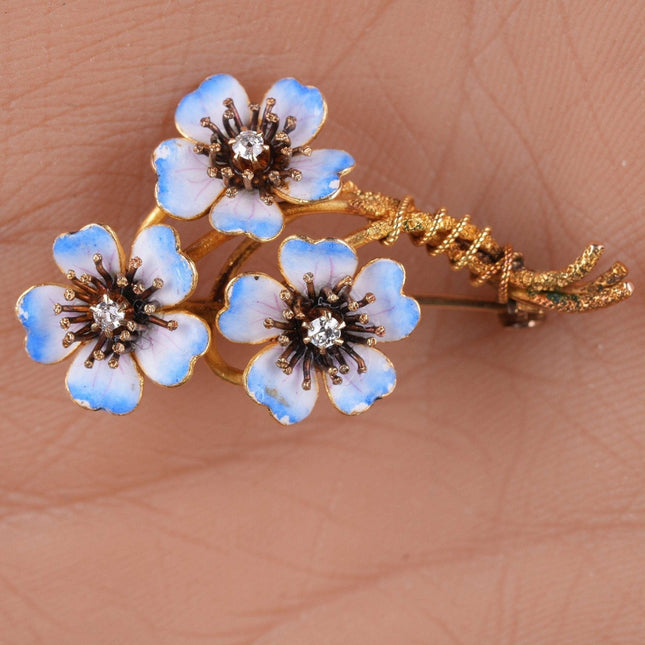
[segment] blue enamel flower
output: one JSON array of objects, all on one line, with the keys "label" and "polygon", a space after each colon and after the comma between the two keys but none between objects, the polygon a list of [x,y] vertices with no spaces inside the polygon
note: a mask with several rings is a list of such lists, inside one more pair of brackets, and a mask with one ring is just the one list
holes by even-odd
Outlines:
[{"label": "blue enamel flower", "polygon": [[94,223],[76,232],[61,235],[55,241],[53,251],[55,261],[66,277],[67,284],[45,284],[32,287],[19,298],[16,308],[17,314],[26,331],[26,350],[32,359],[41,363],[56,363],[72,354],[72,362],[67,374],[66,385],[73,399],[82,407],[119,414],[131,412],[139,403],[143,386],[142,373],[163,386],[177,386],[190,378],[195,360],[207,350],[210,340],[210,329],[200,318],[174,307],[191,294],[197,284],[194,264],[179,251],[179,242],[173,228],[157,224],[141,231],[134,241],[130,261],[126,264],[123,250],[112,230]]},{"label": "blue enamel flower", "polygon": [[309,144],[323,125],[328,108],[318,88],[303,85],[293,78],[282,79],[271,86],[261,104],[250,103],[244,88],[231,75],[219,74],[206,79],[197,90],[182,98],[175,113],[175,123],[183,137],[162,142],[153,153],[153,164],[158,176],[156,195],[158,205],[172,216],[182,219],[194,219],[209,211],[211,226],[226,234],[244,234],[261,241],[273,239],[283,230],[283,217],[279,202],[303,203],[332,198],[340,191],[340,178],[354,166],[354,159],[345,151],[330,149],[311,150]]},{"label": "blue enamel flower", "polygon": [[316,242],[295,236],[286,239],[280,247],[279,260],[284,283],[260,273],[241,274],[228,284],[225,306],[218,316],[217,324],[221,333],[231,341],[243,343],[270,343],[251,360],[244,373],[244,384],[249,395],[268,410],[282,424],[294,424],[310,415],[317,398],[320,376],[334,405],[343,413],[351,415],[367,410],[376,400],[391,394],[395,386],[395,370],[388,358],[374,347],[377,342],[395,341],[410,335],[421,317],[418,302],[402,293],[406,273],[399,263],[389,259],[378,259],[370,262],[356,275],[359,260],[354,250],[343,241],[331,239]]}]

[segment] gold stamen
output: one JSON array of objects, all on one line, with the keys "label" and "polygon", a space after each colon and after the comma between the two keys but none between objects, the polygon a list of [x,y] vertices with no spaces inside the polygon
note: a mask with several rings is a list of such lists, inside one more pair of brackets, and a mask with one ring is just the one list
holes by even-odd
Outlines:
[{"label": "gold stamen", "polygon": [[288,134],[293,131],[296,127],[297,120],[296,117],[289,115],[291,116],[287,116],[285,120],[284,131]]},{"label": "gold stamen", "polygon": [[245,190],[253,190],[253,181],[254,175],[253,171],[248,169],[243,172],[242,177],[244,184]]}]

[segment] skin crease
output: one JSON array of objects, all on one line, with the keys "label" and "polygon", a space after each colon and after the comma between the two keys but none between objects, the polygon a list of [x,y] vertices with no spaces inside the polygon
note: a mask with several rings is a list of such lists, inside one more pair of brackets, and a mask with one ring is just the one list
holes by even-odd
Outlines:
[{"label": "skin crease", "polygon": [[[1,288],[3,344],[0,443],[0,643],[275,644],[490,644],[642,643],[645,638],[645,457],[642,349],[645,182],[644,4],[640,2],[563,1],[357,2],[170,3],[8,0],[0,15],[3,51],[0,239],[5,267]],[[361,417],[344,418],[322,397],[309,421],[283,430],[239,388],[218,381],[201,362],[189,384],[170,391],[147,383],[141,407],[126,419],[85,411],[70,402],[63,385],[66,365],[44,367],[28,360],[12,307],[20,292],[33,284],[59,279],[49,250],[56,235],[98,220],[114,227],[127,249],[141,219],[153,205],[152,149],[172,136],[175,104],[204,78],[220,71],[234,74],[257,101],[272,82],[288,75],[322,89],[330,114],[316,145],[348,149],[358,162],[351,178],[362,187],[415,198],[427,210],[444,204],[454,214],[470,213],[502,243],[511,242],[533,269],[564,267],[592,240],[606,244],[605,267],[618,258],[627,264],[637,291],[629,303],[587,316],[552,315],[539,330],[505,331],[491,315],[426,309],[413,337],[384,348],[398,370],[397,391]],[[410,293],[443,292],[493,298],[492,289],[471,290],[467,275],[401,240],[393,251],[376,245],[360,253],[363,260],[381,254],[405,259]],[[293,229],[320,236],[346,235],[357,221],[329,216]],[[209,229],[201,222],[177,226],[185,245]],[[226,253],[198,264],[204,289]],[[275,244],[253,264],[275,275]],[[249,348],[223,348],[239,366],[253,354]]]}]

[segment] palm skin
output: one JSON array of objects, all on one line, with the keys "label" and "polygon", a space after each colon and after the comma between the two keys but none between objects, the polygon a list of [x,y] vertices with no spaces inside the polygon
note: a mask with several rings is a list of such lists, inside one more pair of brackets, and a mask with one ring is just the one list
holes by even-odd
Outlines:
[{"label": "palm skin", "polygon": [[[2,282],[4,345],[2,369],[3,419],[0,431],[0,641],[11,643],[353,643],[640,643],[643,639],[644,499],[642,324],[644,159],[642,4],[493,2],[265,3],[251,11],[224,3],[185,2],[161,6],[119,0],[105,5],[87,2],[49,4],[11,1],[1,19],[5,56],[2,238],[6,278]],[[281,428],[239,388],[217,381],[202,363],[189,384],[173,391],[146,385],[142,405],[127,419],[85,412],[67,399],[62,365],[45,368],[27,361],[11,306],[23,288],[58,278],[48,249],[55,236],[94,221],[110,223],[126,242],[153,204],[154,177],[147,160],[159,141],[173,135],[172,115],[177,101],[207,75],[222,71],[235,74],[256,97],[275,79],[292,75],[321,89],[330,108],[320,145],[348,149],[358,162],[352,178],[359,186],[400,196],[410,193],[421,206],[470,213],[479,225],[491,224],[497,240],[512,242],[534,269],[563,267],[591,240],[605,243],[609,257],[627,263],[638,292],[627,304],[588,316],[552,316],[538,330],[505,331],[488,315],[426,309],[414,337],[387,348],[400,376],[395,394],[364,415],[345,419],[321,399],[310,420],[292,429]],[[391,253],[407,264],[409,292],[470,292],[466,277],[401,240]],[[343,235],[357,223],[336,217],[304,223],[299,229],[318,236]],[[202,222],[178,227],[186,244],[208,229]],[[228,346],[226,355],[241,366],[251,353]],[[274,246],[255,263],[272,274]],[[216,269],[222,254],[201,264],[202,274]]]}]

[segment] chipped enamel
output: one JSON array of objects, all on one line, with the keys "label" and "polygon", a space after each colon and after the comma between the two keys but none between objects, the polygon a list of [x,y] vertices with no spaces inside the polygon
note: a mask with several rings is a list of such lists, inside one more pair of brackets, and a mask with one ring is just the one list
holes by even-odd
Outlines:
[{"label": "chipped enamel", "polygon": [[276,366],[276,362],[284,349],[280,346],[271,344],[252,359],[247,368],[244,379],[246,389],[250,396],[259,403],[266,406],[274,418],[284,425],[294,424],[306,418],[312,411],[318,396],[318,382],[313,374],[311,390],[302,390],[301,380],[293,375],[286,375]]}]

